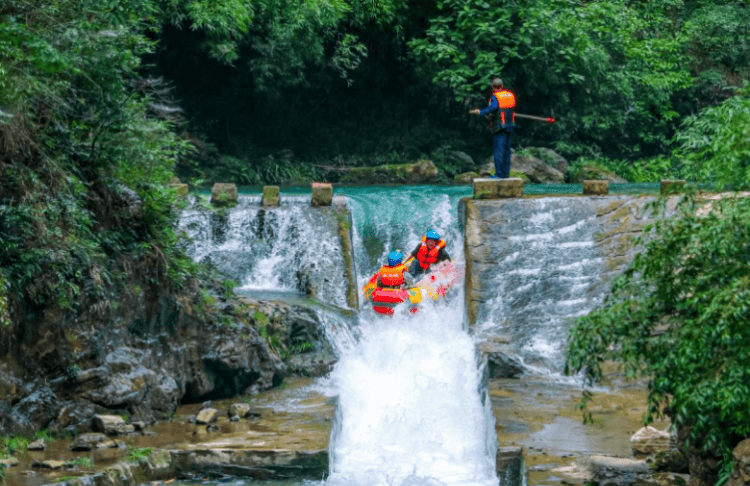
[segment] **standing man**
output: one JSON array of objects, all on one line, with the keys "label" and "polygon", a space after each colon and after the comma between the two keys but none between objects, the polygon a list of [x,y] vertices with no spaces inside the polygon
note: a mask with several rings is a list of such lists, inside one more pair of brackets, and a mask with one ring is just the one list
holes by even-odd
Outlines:
[{"label": "standing man", "polygon": [[469,110],[470,114],[488,116],[490,121],[489,127],[493,135],[493,145],[495,172],[494,178],[508,178],[511,164],[511,149],[510,142],[515,122],[515,97],[513,93],[503,88],[503,82],[501,78],[497,77],[492,80],[493,93],[489,100],[489,105],[482,110],[476,109]]}]

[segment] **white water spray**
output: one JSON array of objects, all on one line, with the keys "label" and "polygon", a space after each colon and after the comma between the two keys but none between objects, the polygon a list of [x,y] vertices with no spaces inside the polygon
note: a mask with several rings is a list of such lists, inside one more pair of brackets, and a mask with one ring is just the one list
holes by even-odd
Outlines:
[{"label": "white water spray", "polygon": [[494,420],[483,402],[479,389],[481,384],[473,340],[462,327],[462,306],[454,301],[450,308],[424,308],[418,316],[379,317],[360,325],[361,336],[357,345],[342,356],[330,378],[338,397],[337,417],[331,444],[331,467],[327,485],[368,486],[496,485],[495,462],[496,440],[494,434],[486,434],[487,429],[494,431]]}]

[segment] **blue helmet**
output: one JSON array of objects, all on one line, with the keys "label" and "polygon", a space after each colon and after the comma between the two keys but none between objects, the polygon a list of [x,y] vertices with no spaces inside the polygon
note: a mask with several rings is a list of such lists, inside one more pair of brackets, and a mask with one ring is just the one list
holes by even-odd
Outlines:
[{"label": "blue helmet", "polygon": [[432,230],[430,230],[425,235],[427,239],[440,240],[440,235],[436,232]]},{"label": "blue helmet", "polygon": [[390,266],[394,266],[399,264],[401,263],[403,259],[403,254],[399,251],[397,250],[390,253],[389,252],[388,259],[388,263]]}]

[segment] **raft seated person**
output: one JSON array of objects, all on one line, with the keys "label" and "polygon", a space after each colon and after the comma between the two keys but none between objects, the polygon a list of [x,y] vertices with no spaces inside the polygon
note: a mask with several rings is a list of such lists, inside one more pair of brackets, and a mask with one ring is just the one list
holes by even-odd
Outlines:
[{"label": "raft seated person", "polygon": [[402,263],[403,259],[403,254],[399,251],[394,251],[388,254],[388,264],[381,267],[378,272],[378,276],[376,282],[377,286],[381,288],[396,289],[409,288],[414,286],[414,277],[409,273],[409,269]]},{"label": "raft seated person", "polygon": [[437,232],[430,230],[422,237],[422,241],[411,254],[414,259],[408,272],[415,277],[427,273],[432,265],[446,260],[453,261],[445,250],[446,244],[445,240],[442,240]]}]

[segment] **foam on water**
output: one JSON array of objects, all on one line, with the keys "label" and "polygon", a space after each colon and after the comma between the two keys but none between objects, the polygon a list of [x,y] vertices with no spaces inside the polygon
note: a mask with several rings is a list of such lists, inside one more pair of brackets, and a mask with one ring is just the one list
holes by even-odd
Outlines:
[{"label": "foam on water", "polygon": [[343,355],[331,375],[331,384],[338,398],[337,422],[331,444],[331,473],[325,484],[333,486],[346,485],[484,485],[497,485],[494,458],[496,444],[488,440],[487,430],[495,430],[480,394],[480,379],[473,340],[462,327],[462,307],[425,308],[418,316],[378,317],[360,325],[360,339],[355,347]]}]

